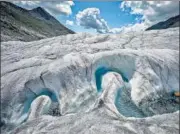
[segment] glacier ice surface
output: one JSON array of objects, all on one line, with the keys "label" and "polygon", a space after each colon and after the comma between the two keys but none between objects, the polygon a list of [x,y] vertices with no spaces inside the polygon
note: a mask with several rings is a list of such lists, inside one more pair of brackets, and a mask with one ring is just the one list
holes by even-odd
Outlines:
[{"label": "glacier ice surface", "polygon": [[135,33],[111,35],[93,35],[85,33],[55,37],[32,42],[10,41],[1,43],[1,108],[1,131],[4,133],[20,134],[43,133],[49,133],[90,134],[94,133],[111,134],[121,133],[136,134],[142,133],[143,134],[175,134],[179,133],[179,105],[176,101],[172,93],[179,90],[179,28],[172,28],[165,30],[158,30]]}]

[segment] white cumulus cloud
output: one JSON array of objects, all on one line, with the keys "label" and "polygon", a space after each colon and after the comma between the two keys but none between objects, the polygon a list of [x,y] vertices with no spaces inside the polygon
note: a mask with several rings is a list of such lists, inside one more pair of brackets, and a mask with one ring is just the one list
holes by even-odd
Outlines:
[{"label": "white cumulus cloud", "polygon": [[110,29],[109,33],[118,33],[125,32],[123,33],[133,32],[137,32],[144,31],[148,26],[144,23],[137,23],[133,24],[130,24],[126,26],[123,26],[119,28],[114,28]]},{"label": "white cumulus cloud", "polygon": [[82,26],[87,29],[91,28],[96,30],[99,33],[117,33],[126,32],[135,31],[139,31],[146,30],[144,29],[148,27],[143,23],[129,24],[129,25],[117,28],[110,28],[107,23],[100,15],[100,10],[97,8],[87,8],[82,11],[78,12],[78,14],[76,16],[76,23],[81,26]]},{"label": "white cumulus cloud", "polygon": [[61,12],[67,15],[73,14],[72,13],[71,6],[72,6],[75,4],[71,1],[66,1],[62,2],[58,4],[55,5],[56,8],[54,8]]},{"label": "white cumulus cloud", "polygon": [[46,2],[40,1],[15,1],[12,3],[18,4],[16,5],[22,6],[29,9],[35,8],[39,6],[44,8],[50,13],[54,15],[61,14],[69,15],[73,13],[72,12],[71,7],[74,6],[74,2],[72,1],[47,1]]},{"label": "white cumulus cloud", "polygon": [[12,3],[25,5],[31,7],[29,6],[34,6],[40,3],[40,1],[15,1]]},{"label": "white cumulus cloud", "polygon": [[120,7],[122,10],[126,10],[127,7],[131,8],[131,14],[139,14],[143,15],[143,18],[147,24],[151,25],[157,23],[157,22],[166,20],[171,17],[175,16],[179,14],[179,2],[177,1],[123,1],[120,6]]},{"label": "white cumulus cloud", "polygon": [[106,21],[100,16],[100,10],[97,8],[87,8],[82,11],[79,11],[76,16],[76,21],[78,25],[82,26],[87,29],[91,29],[90,28],[94,29],[99,33],[107,33],[109,30],[109,28]]},{"label": "white cumulus cloud", "polygon": [[73,26],[74,24],[74,22],[69,20],[66,20],[66,25],[68,25]]}]

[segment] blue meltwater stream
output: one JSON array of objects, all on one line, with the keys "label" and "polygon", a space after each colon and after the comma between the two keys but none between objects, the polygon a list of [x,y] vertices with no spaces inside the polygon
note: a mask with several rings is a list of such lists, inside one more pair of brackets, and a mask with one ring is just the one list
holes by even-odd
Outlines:
[{"label": "blue meltwater stream", "polygon": [[50,97],[50,99],[54,102],[58,102],[58,100],[55,94],[56,93],[54,93],[48,89],[46,88],[42,89],[39,93],[37,93],[36,97],[34,94],[30,94],[26,97],[28,98],[24,105],[24,108],[23,113],[27,113],[29,111],[32,101],[36,99],[34,98],[36,98],[42,95],[46,95]]},{"label": "blue meltwater stream", "polygon": [[[125,87],[123,87],[117,90],[116,96],[115,98],[115,102],[114,102],[116,107],[119,112],[120,113],[124,116],[128,117],[132,117],[141,118],[146,117],[142,111],[140,111],[142,110],[138,108],[131,99],[130,88],[130,84],[129,83],[125,83]],[[127,89],[128,87],[129,89]]]},{"label": "blue meltwater stream", "polygon": [[97,69],[95,73],[96,82],[97,90],[98,92],[102,92],[102,86],[101,88],[102,82],[102,78],[106,73],[111,72],[115,72],[120,74],[125,83],[125,87],[118,89],[116,95],[115,102],[114,102],[117,109],[123,116],[130,117],[135,117],[140,118],[145,117],[145,116],[141,110],[132,102],[130,92],[130,84],[128,83],[128,79],[126,77],[123,73],[116,69],[112,69],[104,67],[101,67]]}]

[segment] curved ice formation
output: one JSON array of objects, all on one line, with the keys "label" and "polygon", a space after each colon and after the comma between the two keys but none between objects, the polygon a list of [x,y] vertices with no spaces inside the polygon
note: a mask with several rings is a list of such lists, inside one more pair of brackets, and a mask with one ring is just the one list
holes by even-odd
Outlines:
[{"label": "curved ice formation", "polygon": [[37,98],[40,96],[45,95],[49,97],[51,101],[55,103],[55,102],[58,103],[58,100],[56,96],[53,92],[48,89],[44,88],[44,89],[39,90],[39,92],[32,91],[31,89],[27,89],[26,93],[25,91],[26,97],[26,101],[24,103],[24,108],[23,113],[25,113],[29,112],[30,107],[32,102]]},{"label": "curved ice formation", "polygon": [[38,97],[31,103],[30,112],[28,118],[28,120],[31,120],[36,118],[40,116],[40,115],[47,114],[51,104],[51,100],[48,96],[42,95]]},{"label": "curved ice formation", "polygon": [[[89,34],[79,34],[56,37],[33,42],[2,42],[2,47],[1,92],[1,107],[3,107],[1,114],[2,130],[5,134],[7,132],[14,133],[39,133],[43,132],[52,133],[67,133],[71,134],[76,133],[82,134],[95,133],[133,133],[137,134],[142,133],[161,133],[163,134],[170,133],[174,134],[179,132],[179,106],[171,92],[178,91],[179,87],[179,57],[179,30],[175,28],[172,29],[146,32],[129,35],[124,34],[116,35],[99,35],[93,36]],[[51,111],[45,112],[46,114],[39,114],[38,110],[33,111],[38,113],[35,119],[29,120],[27,115],[31,114],[30,110],[30,106],[38,103],[40,107],[51,102],[49,109],[56,109],[61,116],[54,116]],[[44,95],[45,101],[39,101]],[[113,84],[108,87],[108,83]],[[128,106],[123,106],[128,103]]]},{"label": "curved ice formation", "polygon": [[102,89],[101,85],[102,83],[102,79],[103,75],[109,72],[117,72],[122,76],[123,80],[127,82],[129,80],[117,69],[111,68],[101,67],[97,69],[95,73],[96,80],[96,84],[98,92],[100,92]]}]

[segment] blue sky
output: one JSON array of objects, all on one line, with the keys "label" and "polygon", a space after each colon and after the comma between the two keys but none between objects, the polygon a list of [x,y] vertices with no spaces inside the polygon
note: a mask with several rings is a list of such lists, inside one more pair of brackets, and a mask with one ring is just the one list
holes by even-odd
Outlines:
[{"label": "blue sky", "polygon": [[14,1],[14,3],[22,7],[29,9],[35,8],[39,6],[42,7],[56,18],[67,27],[77,32],[103,33],[119,33],[123,31],[136,30],[143,30],[148,27],[158,22],[163,21],[169,18],[179,14],[179,2],[169,1],[111,1],[107,2],[107,1],[100,2],[80,1],[63,1],[55,0],[50,2],[46,1]]},{"label": "blue sky", "polygon": [[[131,9],[129,8],[127,8],[127,11],[123,11],[120,9],[121,1],[115,1],[97,2],[86,2],[74,1],[74,6],[72,6],[72,14],[68,16],[63,15],[59,15],[55,17],[62,23],[66,25],[66,20],[69,20],[75,22],[76,20],[75,15],[80,11],[82,11],[87,8],[97,8],[100,10],[100,14],[102,18],[106,21],[107,21],[109,27],[113,28],[125,26],[129,24],[132,24],[137,23],[138,18],[142,18],[142,15],[136,14],[130,14]],[[96,32],[91,29],[86,29],[80,26],[76,25],[71,25],[73,26],[67,26],[69,27],[75,31],[78,32],[85,32],[83,31],[90,32]]]}]

